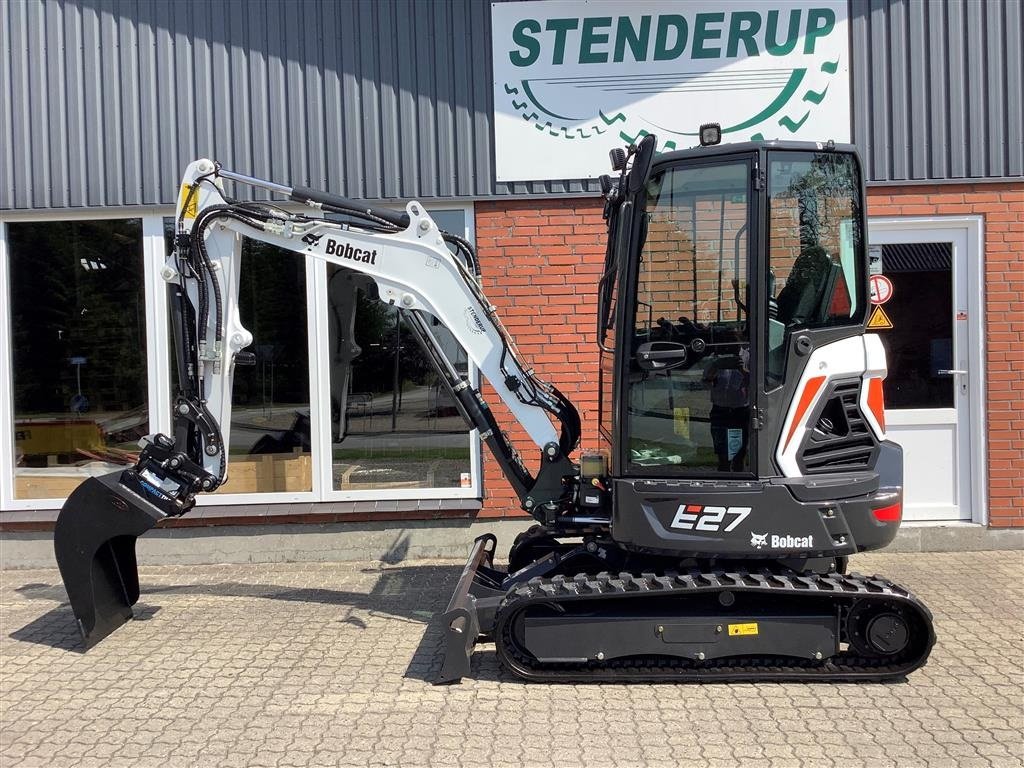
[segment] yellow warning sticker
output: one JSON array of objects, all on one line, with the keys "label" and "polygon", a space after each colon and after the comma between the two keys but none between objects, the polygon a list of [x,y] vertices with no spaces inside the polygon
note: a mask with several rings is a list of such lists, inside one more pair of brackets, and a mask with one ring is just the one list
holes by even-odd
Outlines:
[{"label": "yellow warning sticker", "polygon": [[752,623],[732,624],[728,624],[728,632],[729,636],[735,636],[758,635],[758,624],[753,622]]},{"label": "yellow warning sticker", "polygon": [[886,330],[895,328],[893,324],[881,305],[875,305],[873,312],[867,324],[867,328],[871,330]]},{"label": "yellow warning sticker", "polygon": [[182,184],[181,189],[179,205],[182,209],[182,218],[196,218],[198,211],[198,189],[190,196],[191,186]]},{"label": "yellow warning sticker", "polygon": [[675,407],[673,410],[673,426],[675,434],[686,439],[690,439],[690,409],[687,407]]}]

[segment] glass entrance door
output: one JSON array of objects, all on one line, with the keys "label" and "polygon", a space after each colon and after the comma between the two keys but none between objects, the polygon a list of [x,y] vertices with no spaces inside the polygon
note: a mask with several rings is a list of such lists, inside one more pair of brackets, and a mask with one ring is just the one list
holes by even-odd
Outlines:
[{"label": "glass entrance door", "polygon": [[970,343],[969,328],[973,320],[967,288],[966,269],[967,236],[965,229],[898,229],[898,224],[871,227],[872,273],[883,275],[882,297],[893,286],[885,302],[872,309],[876,322],[868,324],[881,339],[887,353],[888,373],[885,386],[887,436],[903,446],[905,487],[904,514],[906,520],[934,521],[971,519],[971,494]]}]

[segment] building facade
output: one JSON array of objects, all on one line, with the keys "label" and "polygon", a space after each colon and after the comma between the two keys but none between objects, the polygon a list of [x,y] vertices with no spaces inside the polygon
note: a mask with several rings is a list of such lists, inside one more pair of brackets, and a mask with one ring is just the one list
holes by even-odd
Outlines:
[{"label": "building facade", "polygon": [[[476,241],[486,290],[526,359],[578,405],[585,425],[583,448],[599,447],[595,292],[606,247],[597,175],[606,172],[607,141],[624,144],[646,130],[683,148],[700,122],[722,121],[727,139],[791,137],[854,142],[861,151],[867,176],[871,270],[887,278],[891,294],[877,323],[889,356],[886,418],[891,437],[906,448],[906,520],[1024,527],[1024,413],[1019,382],[1024,371],[1024,115],[1021,48],[1024,26],[1021,1],[964,2],[779,0],[715,14],[688,3],[639,2],[626,11],[572,0],[493,4],[479,0],[346,2],[291,1],[178,3],[167,0],[0,0],[0,234],[0,524],[9,529],[51,526],[63,498],[83,478],[130,462],[140,436],[170,429],[171,372],[166,293],[158,271],[166,255],[179,175],[192,159],[207,156],[240,173],[392,205],[419,198],[443,228]],[[462,421],[395,311],[361,297],[356,319],[358,346],[343,413],[338,407],[338,272],[247,242],[241,298],[242,321],[255,335],[256,363],[236,376],[230,481],[176,524],[379,521],[524,515],[498,469]],[[534,449],[513,429],[527,457]]]}]

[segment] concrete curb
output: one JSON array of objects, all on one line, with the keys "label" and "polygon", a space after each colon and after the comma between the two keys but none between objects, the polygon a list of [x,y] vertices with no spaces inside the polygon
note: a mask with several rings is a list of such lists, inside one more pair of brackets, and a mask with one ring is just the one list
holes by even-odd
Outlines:
[{"label": "concrete curb", "polygon": [[[498,538],[500,555],[505,555],[515,536],[533,523],[531,519],[470,521],[457,520],[366,523],[296,524],[225,526],[153,529],[137,540],[137,557],[140,565],[190,565],[289,562],[331,562],[378,560],[391,564],[414,559],[464,559],[473,540],[484,533],[494,533]],[[0,533],[0,569],[56,568],[51,532],[11,532]]]},{"label": "concrete curb", "polygon": [[[190,565],[289,562],[335,562],[359,560],[378,560],[392,564],[411,559],[464,559],[475,536],[493,532],[498,538],[498,556],[504,556],[516,535],[531,525],[532,520],[444,520],[397,523],[296,524],[199,527],[151,530],[137,541],[138,560],[141,565]],[[885,551],[894,552],[939,552],[995,550],[1024,550],[1024,529],[994,529],[972,524],[926,525],[909,524],[902,527],[895,542]],[[0,535],[0,569],[55,568],[51,532],[5,532]]]}]

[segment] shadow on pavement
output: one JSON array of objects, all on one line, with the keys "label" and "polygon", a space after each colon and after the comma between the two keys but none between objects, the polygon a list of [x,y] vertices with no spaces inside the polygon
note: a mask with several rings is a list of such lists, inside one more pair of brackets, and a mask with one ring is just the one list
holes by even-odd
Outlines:
[{"label": "shadow on pavement", "polygon": [[[380,573],[370,593],[311,587],[300,587],[232,581],[225,582],[142,586],[143,596],[152,600],[164,595],[201,595],[219,597],[245,597],[292,602],[313,603],[361,610],[426,625],[419,644],[407,666],[405,678],[432,682],[440,671],[445,648],[443,627],[433,619],[445,609],[463,567],[455,565],[425,565],[366,570],[362,573]],[[55,601],[61,604],[8,635],[12,639],[82,654],[84,649],[64,587],[60,584],[33,583],[19,587],[14,590],[29,600]],[[473,655],[471,676],[476,679],[489,680],[507,679],[501,671],[492,647],[485,646]],[[134,608],[134,620],[147,620],[160,611],[162,606],[139,603]],[[349,615],[339,620],[359,628],[365,628],[365,623],[357,617]],[[116,642],[116,637],[104,642]]]},{"label": "shadow on pavement", "polygon": [[[462,570],[462,565],[399,566],[408,556],[410,539],[408,534],[399,534],[380,558],[386,567],[365,570],[361,573],[379,573],[379,577],[369,593],[310,587],[300,587],[233,581],[152,586],[142,585],[143,596],[176,595],[205,595],[217,597],[246,597],[337,606],[349,609],[340,621],[363,630],[366,623],[351,613],[351,609],[358,609],[420,624],[426,625],[417,648],[409,662],[404,677],[433,683],[440,672],[445,651],[445,631],[434,618],[445,610]],[[85,651],[64,586],[59,583],[29,583],[14,589],[26,599],[52,601],[59,605],[8,635],[14,640],[42,645],[79,654]],[[479,679],[498,680],[502,674],[492,647],[473,654],[471,675]],[[147,620],[157,613],[162,606],[140,604],[134,606],[133,620]]]},{"label": "shadow on pavement", "polygon": [[[85,649],[70,604],[66,602],[38,617],[26,625],[12,632],[8,636],[12,639],[84,655]],[[133,609],[133,621],[147,621],[162,608],[145,604],[137,604]],[[62,587],[56,587],[60,592],[64,594]]]}]

